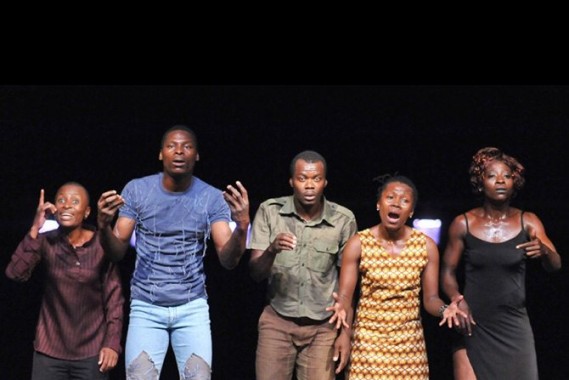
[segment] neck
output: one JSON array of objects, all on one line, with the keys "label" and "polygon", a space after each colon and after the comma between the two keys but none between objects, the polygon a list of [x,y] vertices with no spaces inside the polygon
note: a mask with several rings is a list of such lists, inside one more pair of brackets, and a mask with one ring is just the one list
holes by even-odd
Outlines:
[{"label": "neck", "polygon": [[294,202],[296,211],[304,220],[309,221],[318,218],[322,213],[323,207],[323,203],[322,199],[314,204],[312,205],[302,205],[295,197]]},{"label": "neck", "polygon": [[67,237],[68,240],[71,245],[75,246],[84,243],[82,242],[83,238],[83,232],[84,230],[82,226],[78,226],[78,227],[71,229],[63,229],[64,232]]},{"label": "neck", "polygon": [[486,217],[494,220],[498,220],[505,219],[510,211],[509,203],[502,203],[498,204],[489,202],[486,202],[483,207],[484,213]]},{"label": "neck", "polygon": [[378,227],[378,233],[379,237],[385,240],[390,241],[397,241],[403,239],[405,235],[406,231],[405,226],[396,230],[391,230],[386,228],[383,224],[379,224]]},{"label": "neck", "polygon": [[165,189],[171,192],[183,192],[187,190],[191,185],[193,177],[192,174],[179,177],[173,177],[164,172],[162,183]]}]

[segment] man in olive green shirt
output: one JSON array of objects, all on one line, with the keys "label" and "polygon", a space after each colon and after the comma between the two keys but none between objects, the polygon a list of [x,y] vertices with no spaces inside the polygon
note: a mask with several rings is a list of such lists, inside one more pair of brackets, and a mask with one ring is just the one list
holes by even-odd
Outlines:
[{"label": "man in olive green shirt", "polygon": [[253,223],[251,242],[252,253],[249,265],[252,276],[257,282],[268,278],[268,304],[263,311],[258,324],[259,334],[256,357],[256,380],[291,380],[294,370],[298,380],[334,380],[335,366],[333,356],[340,348],[333,346],[338,333],[327,320],[332,314],[325,309],[334,303],[332,296],[338,285],[338,270],[341,260],[341,252],[346,242],[357,230],[354,214],[346,208],[325,199],[323,193],[326,186],[326,160],[315,151],[304,151],[295,156],[291,163],[291,177],[289,181],[294,195],[266,200],[260,205]]}]

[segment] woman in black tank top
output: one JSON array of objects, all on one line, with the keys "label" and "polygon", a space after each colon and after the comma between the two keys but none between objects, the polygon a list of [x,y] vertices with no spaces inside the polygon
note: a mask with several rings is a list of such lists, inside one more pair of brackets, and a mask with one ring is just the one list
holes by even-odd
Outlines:
[{"label": "woman in black tank top", "polygon": [[511,200],[524,183],[524,167],[514,158],[505,154],[495,147],[482,148],[474,155],[470,168],[470,179],[474,192],[483,197],[483,205],[456,217],[449,228],[448,244],[444,252],[441,280],[444,291],[452,301],[461,296],[455,270],[462,259],[465,270],[464,298],[459,304],[459,308],[468,314],[469,318],[461,320],[460,330],[464,338],[453,354],[455,379],[463,380],[508,379],[538,379],[538,374],[533,335],[525,306],[525,272],[527,259],[540,259],[545,270],[552,272],[561,269],[561,259],[538,217],[533,212],[525,212],[510,205]]}]

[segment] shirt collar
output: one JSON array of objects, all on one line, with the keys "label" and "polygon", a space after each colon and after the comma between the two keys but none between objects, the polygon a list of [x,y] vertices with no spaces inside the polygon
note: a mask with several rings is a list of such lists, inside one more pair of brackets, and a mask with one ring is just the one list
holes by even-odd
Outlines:
[{"label": "shirt collar", "polygon": [[[333,211],[329,203],[324,196],[322,196],[323,204],[323,210],[321,216],[317,219],[311,220],[308,224],[319,224],[323,222],[333,226],[332,219],[333,215]],[[299,218],[301,218],[299,214],[296,211],[294,200],[294,196],[291,195],[285,199],[285,201],[279,212],[282,215],[295,215]]]}]

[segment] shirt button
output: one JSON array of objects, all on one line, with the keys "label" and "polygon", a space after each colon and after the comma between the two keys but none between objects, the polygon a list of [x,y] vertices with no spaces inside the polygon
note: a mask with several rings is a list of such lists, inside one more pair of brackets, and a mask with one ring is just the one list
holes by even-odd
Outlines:
[{"label": "shirt button", "polygon": [[80,262],[78,260],[76,263],[77,266],[80,266]]}]

